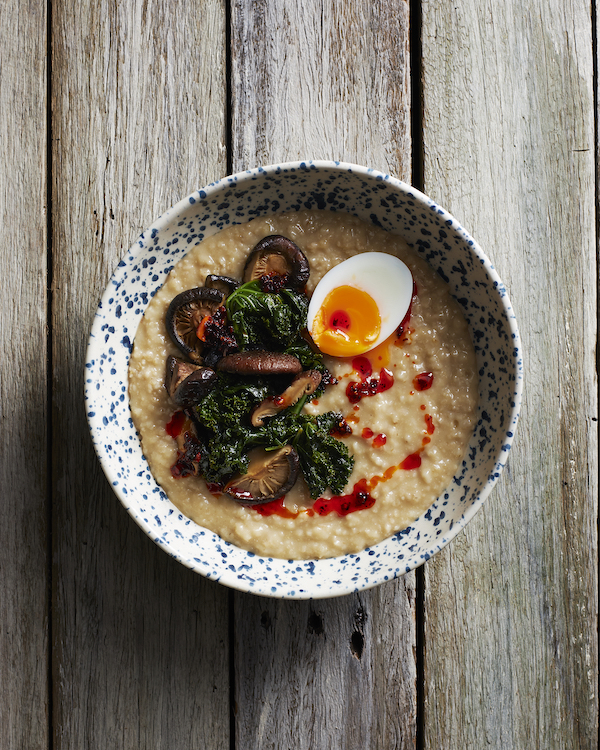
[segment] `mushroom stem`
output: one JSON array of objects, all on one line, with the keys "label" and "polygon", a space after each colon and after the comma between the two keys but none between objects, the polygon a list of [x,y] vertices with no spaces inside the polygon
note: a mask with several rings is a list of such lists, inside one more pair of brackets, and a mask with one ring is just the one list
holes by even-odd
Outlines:
[{"label": "mushroom stem", "polygon": [[254,410],[251,417],[252,426],[259,427],[264,425],[264,419],[275,415],[303,399],[300,409],[308,396],[315,392],[321,381],[321,373],[316,370],[309,370],[301,373],[293,380],[291,384],[283,393],[278,396],[268,398],[264,400]]}]

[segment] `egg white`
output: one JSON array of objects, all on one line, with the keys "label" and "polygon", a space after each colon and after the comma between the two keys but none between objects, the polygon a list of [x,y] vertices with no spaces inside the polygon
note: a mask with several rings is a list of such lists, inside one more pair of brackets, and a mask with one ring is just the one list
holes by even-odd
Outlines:
[{"label": "egg white", "polygon": [[315,317],[330,292],[335,288],[347,285],[364,291],[376,302],[381,320],[380,334],[367,351],[371,350],[388,338],[400,324],[408,311],[412,299],[413,281],[411,272],[404,262],[395,256],[379,252],[368,252],[356,255],[346,260],[329,270],[318,283],[310,300],[307,318],[308,331],[312,332]]}]

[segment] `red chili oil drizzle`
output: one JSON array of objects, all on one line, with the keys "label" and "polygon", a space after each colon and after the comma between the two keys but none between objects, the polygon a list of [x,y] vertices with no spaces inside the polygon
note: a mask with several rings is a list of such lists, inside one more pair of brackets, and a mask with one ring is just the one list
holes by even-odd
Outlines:
[{"label": "red chili oil drizzle", "polygon": [[256,511],[260,515],[264,517],[274,515],[278,515],[284,518],[295,518],[300,514],[297,512],[293,512],[284,506],[284,496],[275,500],[265,503],[247,506]]},{"label": "red chili oil drizzle", "polygon": [[347,420],[342,417],[340,417],[339,421],[333,426],[329,433],[331,436],[340,438],[352,434],[352,427],[348,424]]},{"label": "red chili oil drizzle", "polygon": [[352,359],[352,365],[353,369],[357,372],[361,380],[361,382],[372,376],[372,365],[370,361],[367,357],[362,356],[358,356]]},{"label": "red chili oil drizzle", "polygon": [[360,381],[350,381],[346,389],[346,394],[351,404],[357,404],[363,397],[374,396],[391,388],[394,382],[393,374],[388,369],[384,368],[380,369],[379,379],[372,377],[372,365],[366,357],[360,356],[352,360],[353,369],[359,374]]},{"label": "red chili oil drizzle", "polygon": [[399,468],[403,470],[411,470],[421,467],[421,462],[420,450],[406,457],[399,465]]},{"label": "red chili oil drizzle", "polygon": [[380,376],[378,389],[378,393],[385,391],[389,389],[393,386],[394,380],[393,375],[390,371],[384,368],[380,372]]},{"label": "red chili oil drizzle", "polygon": [[349,316],[346,311],[340,310],[336,310],[331,316],[329,322],[329,328],[336,330],[342,330],[346,331],[350,329],[351,325],[351,321]]},{"label": "red chili oil drizzle", "polygon": [[365,439],[369,439],[373,437],[374,433],[372,429],[366,427],[362,429],[361,437]]},{"label": "red chili oil drizzle", "polygon": [[365,482],[364,489],[369,492],[375,488],[378,484],[388,480],[399,470],[410,471],[421,467],[421,454],[427,444],[431,442],[430,434],[432,434],[435,428],[430,415],[425,415],[427,434],[422,439],[422,446],[415,452],[411,454],[404,459],[399,464],[390,466],[380,475],[373,476],[370,480],[361,480],[361,482]]},{"label": "red chili oil drizzle", "polygon": [[205,482],[208,490],[213,496],[218,497],[222,494],[224,485],[219,483]]},{"label": "red chili oil drizzle", "polygon": [[196,437],[192,432],[186,431],[184,434],[183,449],[177,451],[177,458],[175,462],[171,467],[171,473],[174,479],[184,478],[191,475],[198,476],[199,472],[199,465],[202,453],[202,446]]},{"label": "red chili oil drizzle", "polygon": [[427,432],[429,435],[433,434],[434,430],[435,430],[435,426],[433,423],[432,417],[428,414],[425,414],[425,419]]},{"label": "red chili oil drizzle", "polygon": [[179,436],[183,427],[185,420],[185,415],[183,411],[176,411],[173,415],[170,421],[166,426],[166,431],[169,436],[175,439]]},{"label": "red chili oil drizzle", "polygon": [[352,493],[340,496],[336,496],[326,499],[321,497],[316,500],[313,506],[313,510],[319,515],[323,516],[335,511],[341,516],[345,516],[353,512],[369,508],[374,505],[375,500],[369,493],[366,479],[362,479],[354,485]]},{"label": "red chili oil drizzle", "polygon": [[380,448],[382,447],[386,444],[387,440],[387,436],[385,434],[381,433],[374,438],[372,445],[376,448]]},{"label": "red chili oil drizzle", "polygon": [[432,372],[424,372],[417,375],[413,380],[413,385],[417,391],[423,391],[429,389],[433,385],[434,376]]}]

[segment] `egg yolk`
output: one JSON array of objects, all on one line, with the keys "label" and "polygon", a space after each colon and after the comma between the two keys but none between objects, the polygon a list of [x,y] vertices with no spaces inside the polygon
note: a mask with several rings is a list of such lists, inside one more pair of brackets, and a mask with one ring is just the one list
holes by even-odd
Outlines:
[{"label": "egg yolk", "polygon": [[327,296],[314,318],[311,334],[320,351],[333,356],[344,357],[365,353],[372,348],[380,333],[381,321],[378,306],[371,296],[359,289],[349,286],[341,286],[332,290]]}]

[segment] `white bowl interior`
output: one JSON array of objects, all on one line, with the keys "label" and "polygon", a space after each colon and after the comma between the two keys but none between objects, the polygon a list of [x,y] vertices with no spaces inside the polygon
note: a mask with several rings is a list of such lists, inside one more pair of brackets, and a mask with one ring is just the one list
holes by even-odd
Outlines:
[{"label": "white bowl interior", "polygon": [[[93,442],[105,474],[128,512],[153,540],[177,560],[205,576],[241,590],[274,597],[313,598],[336,596],[373,586],[414,569],[446,545],[479,509],[503,470],[516,428],[522,388],[522,359],[517,324],[506,291],[487,257],[457,221],[423,194],[400,181],[364,167],[332,162],[301,162],[262,168],[230,176],[199,190],[169,210],[141,235],[117,268],[98,307],[88,345],[85,382],[86,409]],[[450,486],[414,524],[360,553],[322,560],[288,560],[264,558],[230,544],[182,515],[152,478],[131,418],[127,389],[127,370],[132,343],[143,311],[176,262],[198,242],[229,225],[248,221],[255,217],[305,208],[347,212],[404,237],[448,284],[464,311],[476,349],[480,379],[480,402],[476,426],[466,454]]]}]

